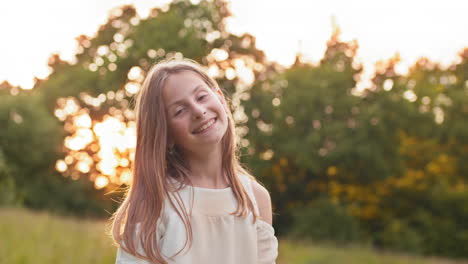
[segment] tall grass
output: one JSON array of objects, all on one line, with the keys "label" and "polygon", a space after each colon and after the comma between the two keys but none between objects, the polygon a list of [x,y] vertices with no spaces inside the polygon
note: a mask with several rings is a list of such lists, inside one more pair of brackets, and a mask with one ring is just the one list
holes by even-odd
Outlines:
[{"label": "tall grass", "polygon": [[278,264],[333,264],[337,263],[356,264],[457,264],[468,263],[468,260],[455,260],[433,257],[426,257],[390,252],[381,251],[365,246],[361,246],[355,245],[339,247],[335,246],[328,246],[323,244],[315,244],[311,242],[304,242],[294,241],[284,238],[280,242],[280,255]]},{"label": "tall grass", "polygon": [[[76,264],[90,263],[108,264],[115,263],[116,248],[112,245],[112,241],[105,233],[105,220],[85,220],[58,216],[43,212],[36,212],[23,209],[12,209],[0,208],[0,264],[39,264],[43,263],[52,264],[58,263]],[[357,263],[376,264],[402,264],[406,263],[417,264],[427,263],[432,264],[438,263],[443,264],[468,263],[468,261],[458,261],[434,258],[429,258],[381,252],[365,247],[351,246],[339,248],[331,246],[317,245],[307,242],[292,241],[284,237],[279,243],[280,247],[280,254],[277,264],[325,264],[342,263],[353,264]]]},{"label": "tall grass", "polygon": [[104,233],[105,221],[83,220],[66,217],[62,217],[43,212],[35,212],[22,209],[6,209],[4,208],[0,210],[0,263],[5,264],[29,264],[36,263],[61,264],[65,263],[69,264],[98,263],[115,263],[115,251],[112,245],[112,241]]}]

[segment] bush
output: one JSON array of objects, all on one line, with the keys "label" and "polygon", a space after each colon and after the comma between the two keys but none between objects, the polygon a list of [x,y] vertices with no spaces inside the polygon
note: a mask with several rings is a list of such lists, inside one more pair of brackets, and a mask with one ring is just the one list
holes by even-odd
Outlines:
[{"label": "bush", "polygon": [[291,230],[291,235],[296,238],[309,238],[318,241],[332,241],[338,243],[342,243],[360,240],[361,239],[360,230],[357,220],[347,213],[346,209],[342,206],[334,203],[327,198],[320,198],[309,205],[305,207],[295,209],[292,213],[294,221]]},{"label": "bush", "polygon": [[17,201],[16,188],[14,180],[11,175],[10,170],[7,166],[2,149],[0,147],[0,206],[11,206],[16,204],[20,202]]},{"label": "bush", "polygon": [[[393,203],[401,205],[400,206],[387,211],[387,217],[381,220],[383,225],[374,238],[374,242],[379,246],[388,249],[418,253],[426,255],[434,255],[454,257],[462,257],[466,258],[468,255],[468,223],[468,192],[464,191],[454,191],[439,189],[421,193],[412,192],[410,197],[407,193],[401,193],[393,199]],[[409,204],[408,200],[420,206],[402,209],[404,204]]]},{"label": "bush", "polygon": [[465,246],[468,244],[468,192],[462,192],[450,191],[444,190],[430,193],[430,210],[423,211],[413,216],[415,227],[420,229],[425,238],[425,253],[456,257],[468,257],[468,247]]},{"label": "bush", "polygon": [[404,221],[395,219],[389,222],[382,231],[378,234],[377,239],[381,245],[386,248],[390,248],[394,250],[401,251],[419,253],[423,252],[423,237],[414,229],[410,226]]}]

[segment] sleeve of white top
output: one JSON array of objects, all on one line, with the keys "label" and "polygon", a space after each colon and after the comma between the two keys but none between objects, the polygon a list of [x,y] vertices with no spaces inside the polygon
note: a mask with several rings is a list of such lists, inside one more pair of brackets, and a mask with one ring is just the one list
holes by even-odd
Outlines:
[{"label": "sleeve of white top", "polygon": [[262,220],[258,219],[256,227],[257,231],[257,237],[258,259],[258,264],[275,264],[278,253],[278,241],[274,234],[274,228],[268,223]]},{"label": "sleeve of white top", "polygon": [[[151,264],[151,263],[145,260],[139,258],[127,252],[120,247],[117,250],[116,260],[115,264]],[[160,242],[161,240],[164,235],[165,228],[163,224],[158,221],[158,227],[157,231],[158,237],[157,241],[159,247],[160,246]],[[137,250],[140,254],[145,255],[143,251],[142,247],[140,243],[138,243],[138,247]],[[137,226],[137,232],[139,227],[139,225],[138,227],[139,223]]]}]

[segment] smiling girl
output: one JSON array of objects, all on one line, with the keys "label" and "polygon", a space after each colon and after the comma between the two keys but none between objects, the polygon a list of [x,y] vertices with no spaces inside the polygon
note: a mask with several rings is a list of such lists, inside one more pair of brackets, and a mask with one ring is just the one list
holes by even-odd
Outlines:
[{"label": "smiling girl", "polygon": [[137,143],[133,171],[133,179],[122,203],[112,218],[112,236],[118,246],[116,264],[157,263],[213,263],[234,264],[275,263],[278,253],[278,244],[272,225],[272,210],[269,192],[261,185],[241,166],[237,156],[237,146],[233,118],[223,94],[215,80],[208,76],[199,64],[189,59],[170,59],[157,64],[150,70],[136,99]]}]

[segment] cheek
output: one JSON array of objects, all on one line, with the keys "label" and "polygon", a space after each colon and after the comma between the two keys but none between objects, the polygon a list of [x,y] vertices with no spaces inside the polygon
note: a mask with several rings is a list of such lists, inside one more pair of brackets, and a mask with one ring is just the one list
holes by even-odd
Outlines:
[{"label": "cheek", "polygon": [[220,115],[224,121],[227,121],[228,117],[226,106],[222,104],[218,104],[217,109],[218,107],[218,111]]},{"label": "cheek", "polygon": [[169,123],[170,131],[168,132],[170,132],[176,141],[178,141],[186,132],[188,128],[187,127],[184,122],[176,121]]},{"label": "cheek", "polygon": [[217,112],[218,112],[222,115],[226,115],[225,105],[221,102],[219,98],[215,97],[217,98],[213,98],[211,102],[210,102],[213,108],[215,108]]}]

